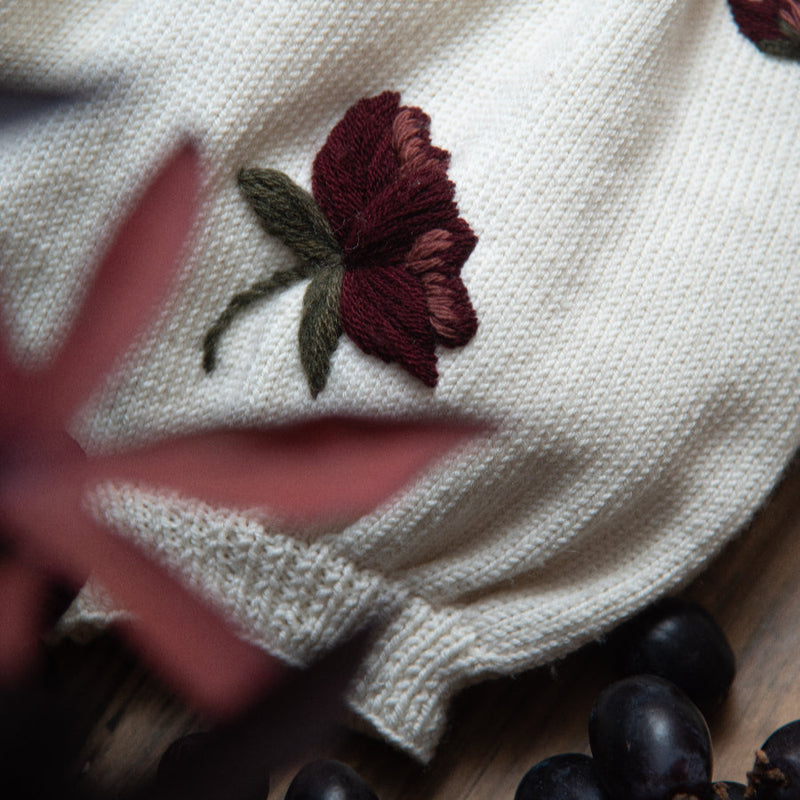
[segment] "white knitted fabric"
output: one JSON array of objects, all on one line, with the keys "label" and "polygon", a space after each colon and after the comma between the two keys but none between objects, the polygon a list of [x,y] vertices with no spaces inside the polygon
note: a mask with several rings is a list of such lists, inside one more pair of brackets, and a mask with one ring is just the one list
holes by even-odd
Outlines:
[{"label": "white knitted fabric", "polygon": [[[435,467],[391,502],[351,526],[310,543],[220,508],[108,486],[97,498],[109,521],[182,569],[268,648],[295,663],[311,658],[378,613],[388,620],[351,696],[352,708],[380,734],[423,760],[430,757],[443,730],[447,703],[455,690],[488,675],[518,672],[565,654],[697,573],[754,512],[777,479],[800,439],[800,102],[800,65],[765,56],[738,32],[724,0],[488,0],[383,2],[365,0],[29,2],[0,10],[0,78],[42,86],[101,87],[92,98],[8,138],[0,151],[0,251],[4,306],[19,357],[45,359],[66,329],[89,271],[131,197],[179,134],[189,131],[201,141],[208,199],[179,295],[76,429],[86,447],[107,447],[133,438],[219,424],[272,423],[331,414],[487,419],[498,430]],[[201,337],[233,293],[292,261],[285,247],[265,234],[235,185],[244,164],[277,168],[308,189],[313,158],[348,106],[388,88],[431,115],[433,143],[449,150],[460,211],[480,240],[461,273],[479,317],[478,335],[463,348],[439,351],[440,384],[433,390],[341,338],[326,388],[312,401],[300,363],[297,342],[303,286],[298,284],[240,316],[221,342],[219,366],[211,379],[201,371]],[[109,612],[88,593],[72,611],[72,622],[107,620]]]}]

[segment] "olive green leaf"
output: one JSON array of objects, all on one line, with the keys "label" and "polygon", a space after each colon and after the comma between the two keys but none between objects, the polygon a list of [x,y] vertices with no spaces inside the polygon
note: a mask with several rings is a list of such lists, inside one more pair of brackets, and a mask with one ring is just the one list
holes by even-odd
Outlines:
[{"label": "olive green leaf", "polygon": [[310,267],[309,272],[333,261],[338,261],[341,252],[327,219],[312,196],[283,173],[272,169],[249,168],[240,170],[238,177],[240,189],[260,219],[267,232],[277,237],[296,253],[305,266]]},{"label": "olive green leaf", "polygon": [[203,340],[203,368],[208,373],[214,371],[219,340],[240,313],[254,304],[269,297],[273,293],[341,262],[341,252],[327,219],[312,196],[283,173],[270,169],[251,168],[240,170],[238,177],[240,189],[259,217],[268,233],[277,237],[295,253],[299,261],[294,267],[278,271],[233,296],[226,307],[207,331]]},{"label": "olive green leaf", "polygon": [[337,346],[340,337],[343,331],[341,322],[340,303],[344,267],[339,263],[330,265],[314,274],[305,292],[303,302],[303,312],[298,335],[301,362],[307,378],[312,397],[316,398],[320,391],[325,387],[330,370],[330,359]]},{"label": "olive green leaf", "polygon": [[769,55],[776,56],[788,59],[800,60],[800,46],[797,42],[781,39],[763,40],[758,42],[757,45],[760,50]]},{"label": "olive green leaf", "polygon": [[789,40],[795,43],[795,45],[800,44],[800,31],[791,23],[779,16],[778,21],[778,27],[782,34]]}]

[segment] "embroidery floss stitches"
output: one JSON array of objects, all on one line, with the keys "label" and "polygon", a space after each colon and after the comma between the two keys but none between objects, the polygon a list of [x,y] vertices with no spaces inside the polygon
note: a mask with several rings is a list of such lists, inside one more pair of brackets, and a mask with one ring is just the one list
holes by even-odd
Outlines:
[{"label": "embroidery floss stitches", "polygon": [[800,0],[729,0],[734,19],[742,33],[766,53],[800,60]]},{"label": "embroidery floss stitches", "polygon": [[400,106],[400,94],[388,92],[357,102],[334,128],[313,163],[312,196],[277,170],[254,168],[239,172],[239,186],[269,234],[278,238],[294,252],[298,263],[235,295],[208,331],[203,344],[203,366],[207,374],[214,370],[219,339],[241,310],[300,280],[311,279],[305,292],[298,338],[301,362],[314,398],[326,386],[332,355],[343,332],[364,352],[398,364],[429,387],[437,385],[436,345],[455,348],[465,345],[477,331],[477,317],[459,272],[478,241],[470,227],[458,214],[454,184],[448,178],[449,153],[430,144],[430,119],[420,108]]}]

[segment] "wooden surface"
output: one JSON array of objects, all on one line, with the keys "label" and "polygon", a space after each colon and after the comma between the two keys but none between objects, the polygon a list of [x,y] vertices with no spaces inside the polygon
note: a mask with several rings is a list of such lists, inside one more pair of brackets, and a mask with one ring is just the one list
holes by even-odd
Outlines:
[{"label": "wooden surface", "polygon": [[[565,751],[588,752],[587,719],[594,696],[615,676],[601,646],[591,646],[551,668],[537,670],[514,679],[498,680],[465,690],[454,702],[448,734],[433,763],[425,768],[378,742],[351,733],[308,756],[336,757],[356,768],[384,800],[512,800],[518,782],[529,767],[546,756]],[[794,462],[770,500],[751,525],[684,594],[707,607],[726,631],[737,657],[737,677],[725,706],[708,719],[714,744],[715,779],[743,780],[756,749],[773,729],[800,716],[800,463]],[[81,697],[81,722],[87,735],[84,751],[84,779],[112,790],[152,773],[163,750],[174,738],[199,726],[197,718],[158,686],[145,670],[110,639],[102,638],[88,646],[61,644],[53,653],[53,662],[66,687]],[[273,776],[270,798],[281,800],[297,765],[288,765]]]}]

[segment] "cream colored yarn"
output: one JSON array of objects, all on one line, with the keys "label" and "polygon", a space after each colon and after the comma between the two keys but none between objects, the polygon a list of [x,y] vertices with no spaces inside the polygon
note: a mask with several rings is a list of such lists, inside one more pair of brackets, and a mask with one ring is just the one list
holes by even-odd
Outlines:
[{"label": "cream colored yarn", "polygon": [[[45,359],[68,324],[87,272],[134,190],[178,134],[189,131],[202,143],[208,203],[178,297],[75,429],[86,447],[103,448],[144,436],[215,424],[272,423],[333,413],[410,417],[477,416],[497,423],[497,431],[433,468],[399,497],[348,528],[309,543],[251,519],[180,498],[146,496],[125,487],[106,487],[95,500],[106,517],[201,585],[266,647],[297,663],[313,657],[372,616],[387,622],[350,698],[353,710],[385,738],[422,759],[430,758],[445,725],[447,703],[456,689],[490,675],[516,672],[554,659],[605,631],[641,605],[690,579],[749,518],[778,478],[800,439],[800,64],[767,57],[738,33],[724,0],[554,0],[355,2],[349,0],[45,2],[8,3],[0,13],[0,77],[40,85],[99,87],[92,99],[5,139],[0,150],[0,253],[4,306],[19,357]],[[326,389],[312,402],[300,365],[296,340],[303,286],[291,288],[239,318],[222,341],[220,366],[210,379],[200,367],[202,335],[233,293],[288,262],[285,248],[265,236],[236,189],[235,172],[246,163],[275,167],[308,188],[313,157],[350,104],[389,88],[431,115],[433,142],[450,151],[459,208],[480,238],[462,273],[481,325],[467,347],[439,352],[440,381],[435,391],[341,339]],[[103,622],[112,612],[88,592],[71,611],[71,624]]]}]

